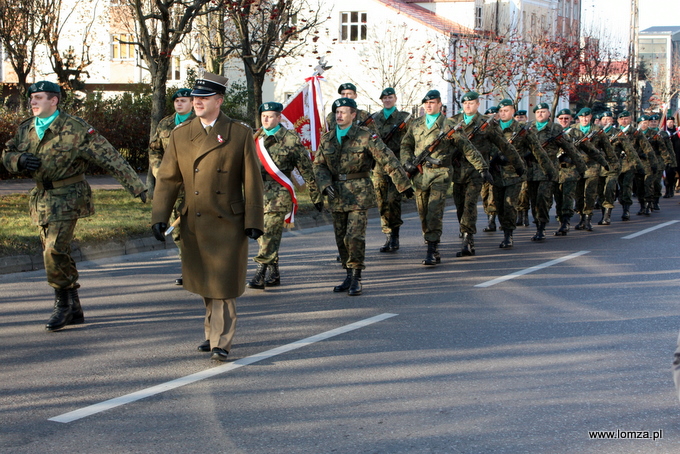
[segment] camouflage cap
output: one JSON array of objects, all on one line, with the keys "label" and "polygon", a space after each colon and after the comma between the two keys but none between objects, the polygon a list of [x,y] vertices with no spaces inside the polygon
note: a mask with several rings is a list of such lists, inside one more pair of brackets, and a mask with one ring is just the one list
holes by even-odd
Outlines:
[{"label": "camouflage cap", "polygon": [[461,98],[461,102],[477,100],[479,98],[479,94],[478,93],[474,91],[471,91],[467,93]]},{"label": "camouflage cap", "polygon": [[388,87],[382,91],[379,99],[381,99],[386,96],[392,95],[396,95],[394,88]]},{"label": "camouflage cap", "polygon": [[514,107],[514,104],[512,100],[508,99],[504,99],[500,101],[498,105],[499,108],[509,106]]},{"label": "camouflage cap", "polygon": [[618,118],[624,118],[632,116],[628,110],[623,110],[618,116]]},{"label": "camouflage cap", "polygon": [[267,102],[259,106],[258,111],[260,113],[267,111],[280,112],[282,112],[283,108],[283,104],[276,102]]},{"label": "camouflage cap", "polygon": [[424,103],[429,100],[440,99],[441,99],[440,91],[436,90],[429,90],[426,94],[424,98],[422,99],[422,103]]},{"label": "camouflage cap", "polygon": [[498,108],[497,106],[490,106],[485,113],[485,115],[496,114],[497,114],[499,109]]},{"label": "camouflage cap", "polygon": [[525,116],[527,115],[527,111],[525,110],[518,110],[515,114],[514,116]]},{"label": "camouflage cap", "polygon": [[341,94],[343,90],[351,90],[355,92],[356,94],[357,90],[356,87],[354,84],[350,83],[344,83],[340,85],[338,89],[338,94]]},{"label": "camouflage cap", "polygon": [[354,99],[348,98],[339,98],[333,102],[332,108],[332,112],[335,113],[337,108],[345,106],[350,108],[357,109],[357,107],[356,103]]},{"label": "camouflage cap", "polygon": [[61,93],[61,89],[59,85],[53,82],[45,81],[40,81],[31,85],[28,90],[28,96],[30,97],[31,94],[40,92]]},{"label": "camouflage cap", "polygon": [[187,88],[183,88],[178,90],[173,94],[172,99],[173,101],[180,97],[191,97],[191,89]]},{"label": "camouflage cap", "polygon": [[648,121],[650,120],[650,117],[647,115],[640,115],[642,116],[638,117],[637,122]]},{"label": "camouflage cap", "polygon": [[548,103],[543,102],[538,104],[533,108],[533,109],[534,114],[537,110],[545,109],[550,110],[550,105],[549,107]]},{"label": "camouflage cap", "polygon": [[656,114],[656,113],[649,116],[650,121],[659,121],[660,119],[660,118],[659,114]]},{"label": "camouflage cap", "polygon": [[206,72],[201,79],[197,79],[191,92],[191,96],[207,97],[219,94],[221,95],[225,94],[227,86],[228,79],[222,76]]},{"label": "camouflage cap", "polygon": [[559,117],[563,115],[567,115],[572,116],[572,113],[570,109],[566,108],[565,108],[563,109],[562,109],[558,112],[557,117]]},{"label": "camouflage cap", "polygon": [[580,110],[576,116],[578,117],[592,115],[592,109],[585,107]]}]

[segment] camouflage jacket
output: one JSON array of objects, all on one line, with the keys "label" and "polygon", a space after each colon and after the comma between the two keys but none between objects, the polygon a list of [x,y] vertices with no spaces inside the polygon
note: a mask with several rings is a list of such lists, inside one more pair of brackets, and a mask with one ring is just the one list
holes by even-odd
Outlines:
[{"label": "camouflage jacket", "polygon": [[[448,140],[442,140],[429,156],[434,161],[439,163],[438,165],[430,163],[423,165],[423,175],[427,176],[428,172],[440,171],[441,168],[450,170],[452,166],[456,168],[454,174],[461,175],[477,171],[481,173],[488,168],[488,164],[464,134],[456,133]],[[433,126],[428,130],[426,123],[426,116],[422,116],[412,121],[401,143],[401,159],[403,163],[410,162],[432,144],[440,133],[448,131],[456,126],[453,121],[440,115]]]},{"label": "camouflage jacket", "polygon": [[[531,130],[536,136],[539,142],[549,157],[555,169],[559,169],[559,174],[554,181],[561,183],[568,181],[575,181],[579,179],[579,175],[585,173],[587,169],[585,161],[583,157],[575,148],[571,139],[563,134],[563,129],[558,123],[550,122],[539,131],[534,120],[531,124]],[[528,181],[539,181],[548,179],[538,166],[530,166],[528,176]]]},{"label": "camouflage jacket", "polygon": [[[497,121],[492,121],[485,127],[483,126],[489,118],[489,116],[476,113],[468,124],[464,124],[464,113],[459,113],[450,118],[455,125],[462,125],[463,134],[467,137],[483,157],[487,163],[498,156],[503,156],[512,163],[523,168],[524,164],[516,150],[507,140],[503,134]],[[484,127],[484,130],[480,129]]]},{"label": "camouflage jacket", "polygon": [[[577,149],[585,155],[587,168],[586,172],[581,175],[581,178],[590,178],[599,176],[600,166],[609,165],[602,151],[596,146],[594,144],[592,140],[585,140],[586,135],[580,129],[578,125],[574,125],[569,128],[566,134],[572,139]],[[591,126],[593,129],[595,126]]]},{"label": "camouflage jacket", "polygon": [[633,145],[629,139],[626,133],[615,127],[612,127],[604,130],[608,136],[621,165],[621,173],[633,170],[642,173],[644,170],[642,163]]},{"label": "camouflage jacket", "polygon": [[653,169],[658,169],[659,164],[655,152],[643,131],[636,129],[631,125],[626,128],[626,134],[637,153],[643,166],[645,174],[649,175],[653,173]]},{"label": "camouflage jacket", "polygon": [[[10,173],[20,173],[18,166],[19,157],[24,153],[31,153],[41,159],[41,166],[31,175],[36,182],[47,184],[84,175],[89,163],[93,163],[103,168],[116,178],[135,197],[147,189],[134,170],[114,147],[102,136],[83,120],[61,112],[45,132],[41,141],[36,134],[34,118],[22,122],[15,136],[6,143],[6,148],[3,153],[3,163]],[[33,188],[30,195],[30,213],[32,222],[37,225],[45,225],[51,222],[71,220],[89,216],[94,213],[91,189],[87,181],[82,181],[52,189]]]},{"label": "camouflage jacket", "polygon": [[[312,202],[317,203],[323,200],[317,188],[312,167],[312,163],[307,150],[301,143],[298,135],[282,126],[273,136],[265,136],[264,144],[272,160],[281,171],[293,181],[290,173],[296,168],[305,180]],[[261,170],[264,186],[264,212],[289,212],[292,208],[292,200],[290,194],[286,188],[271,177],[262,166]]]},{"label": "camouflage jacket", "polygon": [[[517,149],[529,168],[540,167],[540,173],[532,174],[535,179],[531,181],[539,181],[537,177],[542,176],[544,180],[554,180],[557,176],[557,172],[549,156],[543,149],[535,133],[531,131],[531,126],[525,123],[513,120],[509,126],[502,131],[506,139]],[[501,161],[499,165],[491,167],[494,177],[494,185],[501,186],[508,186],[523,181],[527,177],[521,177],[516,171],[516,167],[509,163]]]},{"label": "camouflage jacket", "polygon": [[[335,114],[332,112],[327,115],[326,120],[326,132],[335,132],[336,130],[337,122],[336,124]],[[357,125],[358,125],[367,120],[371,115],[366,111],[357,108],[355,121]],[[366,126],[372,131],[370,132],[379,133],[375,123],[374,118],[372,122],[369,119],[369,124]]]},{"label": "camouflage jacket", "polygon": [[[335,188],[337,195],[335,199],[329,202],[331,210],[336,212],[364,210],[377,206],[376,198],[373,185],[369,175],[374,165],[379,166],[390,176],[398,191],[402,192],[411,187],[409,178],[397,159],[389,148],[373,133],[367,128],[352,125],[346,136],[342,140],[342,144],[338,143],[336,131],[328,132],[323,135],[313,163],[313,168],[318,187],[321,192],[331,185]],[[352,174],[359,174],[366,175],[356,178],[346,178]]]},{"label": "camouflage jacket", "polygon": [[650,144],[654,150],[660,167],[664,164],[671,167],[676,167],[677,165],[675,158],[675,154],[673,151],[672,144],[670,144],[670,138],[665,131],[648,128],[644,132],[647,137]]},{"label": "camouflage jacket", "polygon": [[[155,177],[160,166],[164,152],[167,147],[172,130],[176,127],[175,120],[176,113],[162,119],[159,123],[154,134],[150,140],[149,149],[149,165],[153,175]],[[191,121],[195,116],[193,111],[186,121]]]},{"label": "camouflage jacket", "polygon": [[[385,139],[388,134],[393,130],[395,126],[398,126],[410,116],[407,112],[396,110],[386,119],[384,118],[383,109],[372,115],[376,128],[380,136],[381,140]],[[403,128],[395,132],[390,139],[390,140],[384,144],[393,152],[398,159],[400,159],[400,147],[401,141],[407,130],[408,124]],[[374,170],[374,176],[385,177],[387,176],[379,167]]]}]

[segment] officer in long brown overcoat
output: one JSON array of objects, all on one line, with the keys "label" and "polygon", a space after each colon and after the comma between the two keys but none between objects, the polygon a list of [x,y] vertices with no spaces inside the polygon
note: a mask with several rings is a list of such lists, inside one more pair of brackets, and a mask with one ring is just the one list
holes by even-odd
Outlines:
[{"label": "officer in long brown overcoat", "polygon": [[182,246],[182,262],[183,284],[186,289],[203,297],[206,306],[205,329],[205,342],[198,346],[200,351],[212,351],[212,360],[224,361],[231,346],[236,324],[235,299],[245,291],[248,250],[247,237],[257,239],[263,232],[263,184],[251,128],[232,120],[220,111],[228,79],[207,72],[202,79],[198,79],[192,93],[194,109],[197,118],[174,129],[158,172],[152,214],[152,229],[156,238],[162,241],[175,200],[183,184],[185,189],[185,204],[180,209],[180,234]]}]

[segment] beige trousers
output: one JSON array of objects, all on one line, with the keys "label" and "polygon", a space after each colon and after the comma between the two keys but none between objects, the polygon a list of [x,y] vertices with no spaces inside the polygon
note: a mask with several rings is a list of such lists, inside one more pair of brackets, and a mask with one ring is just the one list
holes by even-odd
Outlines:
[{"label": "beige trousers", "polygon": [[204,297],[204,301],[206,308],[206,314],[204,323],[205,335],[205,339],[210,341],[211,348],[221,348],[228,352],[230,351],[232,342],[235,332],[237,319],[236,308],[236,299],[213,299]]}]

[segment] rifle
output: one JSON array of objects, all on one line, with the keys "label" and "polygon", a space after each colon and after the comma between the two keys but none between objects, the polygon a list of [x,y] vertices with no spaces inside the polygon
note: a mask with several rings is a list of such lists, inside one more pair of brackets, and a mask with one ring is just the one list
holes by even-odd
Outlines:
[{"label": "rifle", "polygon": [[570,128],[566,128],[561,131],[558,135],[548,138],[541,146],[544,148],[568,133],[568,131],[572,129]]},{"label": "rifle", "polygon": [[603,130],[599,130],[601,129],[595,130],[593,129],[586,135],[580,139],[575,143],[575,146],[578,146],[585,142],[590,141],[600,132]]},{"label": "rifle", "polygon": [[410,113],[401,123],[397,124],[395,124],[392,128],[385,136],[382,140],[386,144],[390,141],[395,134],[405,128],[408,122],[411,117]]},{"label": "rifle", "polygon": [[488,119],[483,123],[479,124],[468,136],[468,140],[472,140],[475,135],[479,132],[483,132],[489,126],[493,123],[494,123],[495,119],[493,115],[490,115]]},{"label": "rifle", "polygon": [[359,123],[358,124],[359,127],[366,126],[368,126],[374,123],[375,121],[372,115],[370,117],[369,115],[366,119]]},{"label": "rifle", "polygon": [[422,165],[426,160],[434,151],[439,144],[445,139],[449,139],[461,128],[464,123],[464,119],[458,125],[451,127],[448,131],[440,133],[430,145],[417,156],[415,158],[409,168],[411,172],[407,170],[409,177],[413,177],[418,172],[422,174]]},{"label": "rifle", "polygon": [[508,142],[511,144],[513,144],[515,140],[521,138],[526,135],[529,130],[529,125],[527,124],[519,130],[515,132]]}]

